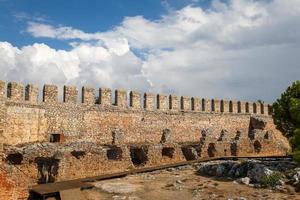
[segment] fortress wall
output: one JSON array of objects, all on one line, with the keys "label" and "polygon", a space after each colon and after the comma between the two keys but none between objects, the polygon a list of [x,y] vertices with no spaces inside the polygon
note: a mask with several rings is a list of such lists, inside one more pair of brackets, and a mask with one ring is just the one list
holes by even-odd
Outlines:
[{"label": "fortress wall", "polygon": [[157,106],[157,110],[159,110],[163,111],[168,109],[169,108],[167,98],[168,97],[164,94],[158,94],[157,96],[157,100],[156,104]]},{"label": "fortress wall", "polygon": [[[197,115],[199,114],[189,113],[184,115],[180,114],[174,114],[139,112],[140,113],[132,112],[100,112],[96,111],[90,111],[85,113],[85,128],[86,132],[84,135],[89,137],[96,141],[100,141],[104,143],[111,143],[111,132],[115,129],[120,129],[124,130],[124,143],[159,143],[164,129],[168,128],[171,130],[174,141],[178,142],[178,143],[198,141],[200,137],[201,130],[205,128],[210,128],[213,134],[218,136],[222,129],[227,129],[231,134],[235,134],[237,129],[242,129],[247,131],[249,127],[249,116],[215,115],[207,114]],[[228,123],[229,120],[232,123]]]},{"label": "fortress wall", "polygon": [[4,81],[0,80],[0,97],[3,98],[5,97],[6,91],[6,86]]},{"label": "fortress wall", "polygon": [[[0,122],[1,143],[15,144],[38,141],[48,141],[52,134],[59,134],[63,135],[65,141],[75,141],[79,139],[95,141],[101,143],[111,143],[111,133],[116,129],[121,129],[125,136],[124,143],[159,143],[164,129],[170,129],[176,142],[185,142],[198,141],[202,129],[210,128],[214,134],[218,135],[222,129],[226,129],[230,134],[234,134],[239,129],[247,130],[249,127],[250,115],[257,115],[267,119],[272,123],[272,119],[269,112],[270,106],[263,104],[228,100],[209,99],[193,97],[181,97],[179,102],[178,96],[173,95],[167,96],[163,94],[158,94],[155,99],[155,94],[145,93],[142,100],[140,92],[130,91],[129,98],[126,90],[115,90],[115,98],[112,102],[112,93],[111,89],[103,88],[99,88],[99,101],[96,103],[94,89],[89,87],[82,87],[82,98],[81,102],[77,102],[78,91],[76,87],[70,86],[65,86],[63,92],[63,102],[58,101],[59,94],[57,85],[45,85],[43,89],[43,102],[38,102],[38,88],[33,85],[27,85],[25,90],[22,84],[16,83],[9,83],[6,87],[4,82],[0,82],[0,93],[3,97],[1,108],[1,124]],[[5,95],[5,88],[7,88],[7,98]],[[264,112],[265,108],[269,111]]]},{"label": "fortress wall", "polygon": [[192,111],[196,111],[197,112],[202,111],[202,106],[200,98],[194,97],[192,97],[191,100],[191,107]]},{"label": "fortress wall", "polygon": [[212,107],[211,100],[209,99],[203,98],[202,101],[202,109],[203,107],[202,111],[207,112],[211,112],[212,111]]},{"label": "fortress wall", "polygon": [[6,119],[7,107],[5,105],[5,99],[6,93],[5,82],[1,81],[0,82],[0,141],[4,141],[2,142],[0,142],[0,153],[4,145],[2,145],[6,139],[4,136],[6,131]]},{"label": "fortress wall", "polygon": [[[100,88],[99,91],[99,102],[96,103],[99,103],[104,106],[110,106],[112,103],[112,93],[111,89],[107,88]],[[122,99],[120,99],[120,92],[122,91],[116,91],[116,97],[117,97],[119,98],[116,98],[115,103],[117,105],[121,103]]]},{"label": "fortress wall", "polygon": [[139,92],[135,91],[131,91],[130,94],[130,107],[134,109],[141,109],[141,94]]},{"label": "fortress wall", "polygon": [[25,101],[27,101],[31,104],[37,104],[38,102],[38,97],[39,91],[37,86],[30,84],[26,86],[25,91]]},{"label": "fortress wall", "polygon": [[223,112],[226,113],[232,112],[232,104],[229,102],[231,101],[225,100],[224,99],[222,105],[223,103]]},{"label": "fortress wall", "polygon": [[179,107],[178,101],[179,101],[177,96],[175,95],[169,95],[169,109],[171,110],[178,111]]},{"label": "fortress wall", "polygon": [[[214,112],[220,113],[221,111],[221,107],[220,100],[218,99],[214,99],[212,102],[212,107],[214,110]],[[213,104],[214,102],[214,106]]]},{"label": "fortress wall", "polygon": [[191,104],[191,99],[189,97],[183,96],[182,96],[180,100],[181,108],[181,110],[186,111],[187,111],[191,110],[191,106],[190,102]]},{"label": "fortress wall", "polygon": [[24,86],[22,84],[14,82],[12,82],[8,84],[7,89],[7,96],[11,101],[18,102],[22,102],[24,97]]},{"label": "fortress wall", "polygon": [[[218,156],[258,156],[285,155],[290,149],[287,139],[276,129],[271,116],[272,109],[270,105],[263,104],[256,102],[246,102],[230,100],[181,97],[170,95],[146,93],[142,97],[139,92],[131,91],[128,95],[126,90],[115,90],[115,99],[112,99],[112,89],[99,88],[99,99],[96,98],[95,89],[83,86],[81,102],[77,102],[77,88],[65,85],[63,93],[59,94],[57,85],[45,85],[43,89],[43,102],[38,102],[38,90],[36,86],[29,85],[25,88],[19,83],[6,84],[0,81],[0,144],[4,144],[1,150],[0,163],[2,167],[0,187],[4,188],[0,194],[7,199],[28,198],[28,185],[41,183],[61,181],[123,171],[133,168],[138,168]],[[17,155],[21,158],[18,163],[11,163],[9,157]],[[30,179],[18,170],[20,169],[32,178]],[[63,101],[57,99],[63,94]]]},{"label": "fortress wall", "polygon": [[58,102],[58,87],[54,85],[44,85],[43,90],[43,102],[52,103]]},{"label": "fortress wall", "polygon": [[155,109],[155,95],[151,93],[145,93],[144,96],[144,107],[142,107],[146,110],[151,111]]},{"label": "fortress wall", "polygon": [[86,105],[91,105],[95,104],[95,92],[94,88],[88,87],[82,87],[82,103]]},{"label": "fortress wall", "polygon": [[117,89],[119,90],[115,90],[115,106],[117,106],[121,108],[126,108],[128,107],[127,96],[127,91],[125,90]]},{"label": "fortress wall", "polygon": [[74,86],[64,86],[64,88],[63,93],[64,91],[63,97],[63,101],[66,103],[77,103],[77,99],[78,91],[76,87]]}]

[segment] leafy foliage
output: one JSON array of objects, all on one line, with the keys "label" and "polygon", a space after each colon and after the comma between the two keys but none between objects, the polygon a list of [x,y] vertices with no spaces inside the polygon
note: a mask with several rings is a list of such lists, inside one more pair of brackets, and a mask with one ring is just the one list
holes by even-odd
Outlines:
[{"label": "leafy foliage", "polygon": [[280,183],[281,177],[282,179],[282,174],[279,172],[274,172],[269,175],[264,176],[262,180],[262,185],[267,187],[268,186],[272,187],[273,188],[277,185],[281,184]]},{"label": "leafy foliage", "polygon": [[300,81],[298,80],[291,85],[281,96],[281,98],[276,101],[273,105],[274,113],[274,121],[278,128],[283,131],[286,137],[288,138],[293,150],[293,156],[295,161],[300,162]]},{"label": "leafy foliage", "polygon": [[300,82],[299,80],[295,82],[289,87],[287,89],[281,96],[273,105],[274,115],[274,121],[278,128],[283,131],[283,132],[288,138],[293,136],[294,132],[296,128],[300,128]]}]

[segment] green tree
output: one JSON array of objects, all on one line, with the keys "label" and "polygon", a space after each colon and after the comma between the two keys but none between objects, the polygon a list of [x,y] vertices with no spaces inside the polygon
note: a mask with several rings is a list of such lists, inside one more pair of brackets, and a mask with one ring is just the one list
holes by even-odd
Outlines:
[{"label": "green tree", "polygon": [[[287,89],[281,96],[273,105],[274,119],[275,123],[279,129],[283,131],[284,134],[288,137],[293,135],[293,133],[297,126],[299,127],[299,123],[297,124],[296,114],[295,113],[297,101],[298,100],[300,99],[300,81],[296,81],[289,87]],[[293,108],[290,107],[293,106]]]},{"label": "green tree", "polygon": [[293,155],[296,161],[300,161],[300,81],[298,80],[289,87],[286,90],[281,96],[281,98],[277,99],[273,106],[274,117],[274,121],[278,129],[282,131],[289,140],[290,143],[293,150]]}]

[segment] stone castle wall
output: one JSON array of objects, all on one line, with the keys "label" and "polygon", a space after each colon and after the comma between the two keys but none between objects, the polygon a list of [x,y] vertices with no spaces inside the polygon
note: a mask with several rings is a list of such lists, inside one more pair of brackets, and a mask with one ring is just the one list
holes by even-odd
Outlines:
[{"label": "stone castle wall", "polygon": [[44,85],[41,100],[38,96],[40,93],[38,87],[31,85],[24,86],[15,82],[7,84],[0,82],[0,183],[0,198],[11,199],[24,199],[28,197],[28,185],[88,177],[142,167],[152,166],[202,158],[220,156],[258,156],[285,155],[290,149],[288,142],[281,132],[276,129],[271,114],[271,109],[269,105],[256,102],[247,102],[201,98],[149,93],[141,94],[135,91],[116,90],[113,96],[111,89],[103,88],[96,90],[90,87],[83,87],[80,101],[78,101],[78,88],[71,86],[64,86],[62,96],[58,91],[58,87],[54,85]]},{"label": "stone castle wall", "polygon": [[270,119],[270,109],[269,105],[256,102],[246,102],[199,98],[193,97],[178,97],[174,95],[167,96],[163,94],[156,95],[149,93],[142,95],[136,91],[132,91],[128,94],[126,90],[115,90],[115,99],[112,99],[112,90],[105,88],[100,88],[97,97],[93,88],[83,87],[81,102],[77,102],[78,96],[78,91],[76,87],[68,86],[64,86],[63,93],[63,101],[59,101],[58,87],[54,85],[44,85],[43,92],[42,102],[40,102],[38,97],[39,91],[37,87],[33,85],[28,85],[25,87],[21,84],[13,82],[8,84],[1,82],[0,86],[1,94],[1,104],[0,142],[6,144],[15,144],[49,140],[51,134],[63,134],[67,141],[82,139],[96,141],[100,143],[106,143],[110,141],[111,133],[113,129],[123,129],[126,136],[124,142],[129,143],[145,142],[158,143],[163,129],[167,128],[171,129],[176,141],[181,142],[193,141],[199,138],[199,132],[204,128],[212,128],[218,132],[222,129],[226,129],[233,132],[237,129],[247,129],[249,124],[249,115],[259,115]]}]

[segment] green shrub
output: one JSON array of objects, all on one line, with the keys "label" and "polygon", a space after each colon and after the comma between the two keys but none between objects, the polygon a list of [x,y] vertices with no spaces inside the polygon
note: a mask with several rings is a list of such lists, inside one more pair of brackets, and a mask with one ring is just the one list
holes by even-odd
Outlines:
[{"label": "green shrub", "polygon": [[296,129],[295,129],[293,134],[290,138],[289,136],[289,142],[291,145],[294,151],[299,150],[300,150],[300,129],[298,128]]},{"label": "green shrub", "polygon": [[300,150],[294,150],[293,154],[291,155],[293,155],[293,159],[297,162],[300,163]]},{"label": "green shrub", "polygon": [[267,175],[262,178],[262,183],[261,181],[262,186],[269,187],[270,187],[274,188],[275,186],[280,184],[280,179],[282,178],[282,174],[279,172],[274,172],[269,175]]}]

